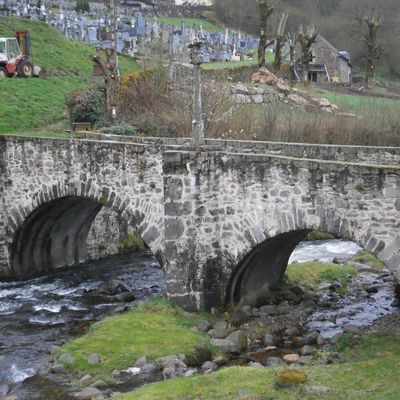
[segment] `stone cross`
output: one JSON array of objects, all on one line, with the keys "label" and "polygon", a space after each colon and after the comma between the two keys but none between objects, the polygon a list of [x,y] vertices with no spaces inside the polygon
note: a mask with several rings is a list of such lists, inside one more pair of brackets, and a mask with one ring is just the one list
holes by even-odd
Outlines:
[{"label": "stone cross", "polygon": [[193,104],[192,127],[192,139],[195,145],[200,145],[204,144],[204,122],[202,116],[202,104],[201,81],[201,65],[203,62],[203,53],[201,52],[201,48],[204,43],[200,41],[196,41],[188,45],[190,52],[190,61],[193,66]]}]

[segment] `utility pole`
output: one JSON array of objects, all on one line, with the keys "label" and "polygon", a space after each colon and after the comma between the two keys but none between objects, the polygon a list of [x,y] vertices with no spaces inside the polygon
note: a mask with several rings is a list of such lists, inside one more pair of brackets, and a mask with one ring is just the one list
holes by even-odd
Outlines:
[{"label": "utility pole", "polygon": [[192,140],[195,145],[204,145],[204,123],[202,115],[202,104],[201,81],[201,65],[203,62],[203,54],[201,50],[203,43],[202,41],[196,41],[188,45],[190,52],[190,61],[193,66],[193,104],[192,127]]}]

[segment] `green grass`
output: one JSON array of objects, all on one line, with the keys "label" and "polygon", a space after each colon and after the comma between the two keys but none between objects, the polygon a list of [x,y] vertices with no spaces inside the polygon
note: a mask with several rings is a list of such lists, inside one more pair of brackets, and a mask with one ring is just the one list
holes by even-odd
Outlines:
[{"label": "green grass", "polygon": [[225,32],[225,28],[204,19],[196,18],[189,18],[169,17],[162,17],[157,19],[159,22],[176,26],[180,27],[183,21],[186,27],[191,27],[194,25],[197,27],[203,26],[203,30],[210,32]]},{"label": "green grass", "polygon": [[[296,400],[300,399],[315,400],[319,399],[332,400],[399,400],[400,382],[398,378],[398,365],[400,365],[400,340],[388,335],[366,337],[358,347],[347,349],[345,353],[345,362],[341,364],[320,365],[299,368],[308,375],[308,380],[305,385],[301,385],[294,389],[274,389],[274,382],[277,372],[282,370],[282,366],[262,369],[256,369],[245,367],[232,367],[219,370],[215,373],[171,380],[149,385],[126,394],[114,396],[112,400],[223,400],[227,399],[266,400]],[[324,386],[329,388],[330,392],[326,394],[305,391],[303,386]]]},{"label": "green grass", "polygon": [[[125,369],[132,366],[136,359],[145,354],[151,361],[158,357],[175,354],[191,354],[195,345],[201,343],[208,343],[208,337],[204,334],[190,329],[196,325],[196,320],[184,317],[179,309],[160,299],[153,299],[122,315],[108,318],[91,326],[88,334],[67,344],[61,349],[61,353],[67,352],[73,355],[74,361],[70,368],[76,371],[91,373],[93,376],[107,378],[114,369]],[[101,363],[97,365],[88,364],[87,357],[94,352],[101,356]]]},{"label": "green grass", "polygon": [[355,276],[357,273],[357,268],[350,266],[344,266],[330,263],[326,263],[318,261],[311,262],[297,263],[289,265],[286,272],[288,279],[294,283],[299,284],[310,290],[318,290],[321,284],[333,282],[335,279],[339,279],[343,287],[337,290],[340,293],[346,293],[351,276]]},{"label": "green grass", "polygon": [[311,85],[309,90],[314,96],[321,98],[327,98],[331,102],[339,106],[341,111],[354,112],[358,112],[363,110],[367,111],[373,109],[384,110],[386,111],[399,106],[399,101],[395,99],[391,99],[351,94],[346,94],[322,89],[317,86]]},{"label": "green grass", "polygon": [[239,61],[223,62],[225,61],[219,62],[214,62],[206,63],[202,64],[202,69],[206,70],[223,69],[231,69],[246,66],[250,66],[257,65],[257,60],[247,60],[243,61]]},{"label": "green grass", "polygon": [[381,270],[385,268],[385,264],[375,256],[371,253],[365,250],[360,250],[356,255],[351,258],[351,260],[364,264],[366,264],[371,267],[378,270]]},{"label": "green grass", "polygon": [[311,231],[307,236],[305,240],[309,241],[320,240],[331,240],[336,238],[331,234],[327,232],[318,231],[314,230],[315,231]]},{"label": "green grass", "polygon": [[[44,79],[20,79],[16,78],[0,80],[0,91],[2,95],[0,99],[0,134],[7,134],[13,132],[22,132],[38,128],[47,128],[54,124],[61,124],[65,129],[67,117],[65,102],[65,94],[75,90],[82,90],[97,79],[92,77],[93,62],[88,57],[95,54],[95,48],[80,42],[67,39],[58,31],[41,22],[11,17],[0,17],[0,36],[13,36],[15,29],[29,30],[31,37],[31,45],[34,64],[41,66],[46,71]],[[124,57],[120,57],[121,73],[127,73],[138,69],[138,65],[131,59]]]}]

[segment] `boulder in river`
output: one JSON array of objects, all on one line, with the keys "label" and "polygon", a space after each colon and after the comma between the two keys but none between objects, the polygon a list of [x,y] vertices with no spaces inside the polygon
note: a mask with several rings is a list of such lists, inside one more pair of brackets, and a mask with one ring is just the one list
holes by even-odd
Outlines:
[{"label": "boulder in river", "polygon": [[109,281],[108,281],[102,291],[104,294],[111,295],[116,295],[127,292],[130,292],[130,290],[126,284],[122,281],[118,279],[113,279]]}]

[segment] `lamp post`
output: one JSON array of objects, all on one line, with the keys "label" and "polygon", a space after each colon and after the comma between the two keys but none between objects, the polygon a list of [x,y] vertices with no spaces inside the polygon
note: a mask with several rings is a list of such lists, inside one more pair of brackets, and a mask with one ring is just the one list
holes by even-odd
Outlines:
[{"label": "lamp post", "polygon": [[203,43],[202,41],[197,41],[187,45],[190,50],[190,61],[193,66],[193,104],[192,127],[192,140],[195,145],[200,145],[204,144],[204,123],[202,115],[202,104],[201,81],[201,65],[203,62],[203,54],[201,50]]}]

